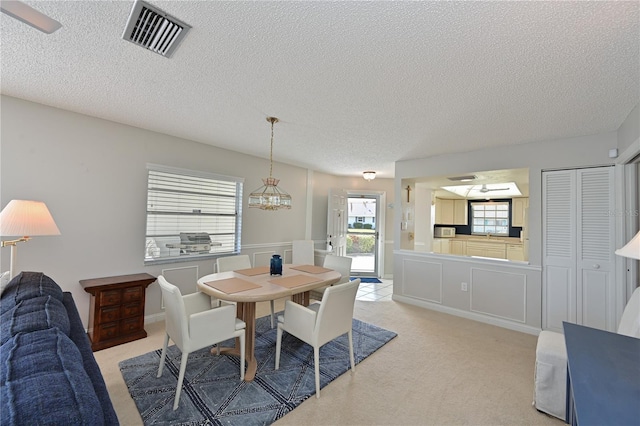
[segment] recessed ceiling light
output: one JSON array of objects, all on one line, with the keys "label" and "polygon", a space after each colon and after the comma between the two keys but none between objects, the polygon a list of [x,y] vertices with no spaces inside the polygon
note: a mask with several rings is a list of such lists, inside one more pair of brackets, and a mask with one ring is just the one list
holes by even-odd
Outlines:
[{"label": "recessed ceiling light", "polygon": [[465,182],[472,181],[476,179],[476,176],[474,175],[467,175],[463,176],[451,177],[446,178],[451,181],[461,182]]}]

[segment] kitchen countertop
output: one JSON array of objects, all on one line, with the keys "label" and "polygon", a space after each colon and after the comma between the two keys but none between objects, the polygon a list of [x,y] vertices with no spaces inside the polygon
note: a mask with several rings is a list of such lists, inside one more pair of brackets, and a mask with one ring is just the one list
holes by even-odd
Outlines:
[{"label": "kitchen countertop", "polygon": [[453,241],[470,241],[486,243],[507,244],[522,245],[523,243],[519,238],[515,237],[495,237],[487,238],[486,236],[468,235],[456,235],[456,238],[434,238],[437,239]]}]

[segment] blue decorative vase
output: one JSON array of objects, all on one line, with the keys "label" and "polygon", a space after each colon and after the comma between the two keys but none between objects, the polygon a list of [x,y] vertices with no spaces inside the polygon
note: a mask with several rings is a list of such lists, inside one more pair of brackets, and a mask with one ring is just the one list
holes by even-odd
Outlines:
[{"label": "blue decorative vase", "polygon": [[282,260],[280,255],[276,254],[274,254],[271,259],[270,262],[270,275],[282,275]]}]

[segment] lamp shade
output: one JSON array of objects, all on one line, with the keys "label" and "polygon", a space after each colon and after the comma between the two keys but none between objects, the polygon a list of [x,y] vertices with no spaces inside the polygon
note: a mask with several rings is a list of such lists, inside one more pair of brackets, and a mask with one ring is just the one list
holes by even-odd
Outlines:
[{"label": "lamp shade", "polygon": [[12,200],[7,205],[0,213],[0,235],[5,236],[33,236],[60,235],[60,232],[44,202],[25,200]]},{"label": "lamp shade", "polygon": [[626,245],[619,249],[615,251],[615,254],[626,257],[640,260],[640,230]]}]

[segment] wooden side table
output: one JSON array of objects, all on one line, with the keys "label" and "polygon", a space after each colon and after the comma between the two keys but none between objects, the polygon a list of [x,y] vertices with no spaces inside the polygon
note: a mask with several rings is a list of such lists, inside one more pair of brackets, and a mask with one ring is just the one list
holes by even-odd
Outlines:
[{"label": "wooden side table", "polygon": [[144,329],[144,315],[146,287],[157,279],[153,276],[146,273],[81,280],[79,280],[85,291],[91,294],[88,335],[92,344],[92,350],[96,351],[117,345],[146,337],[147,333]]}]

